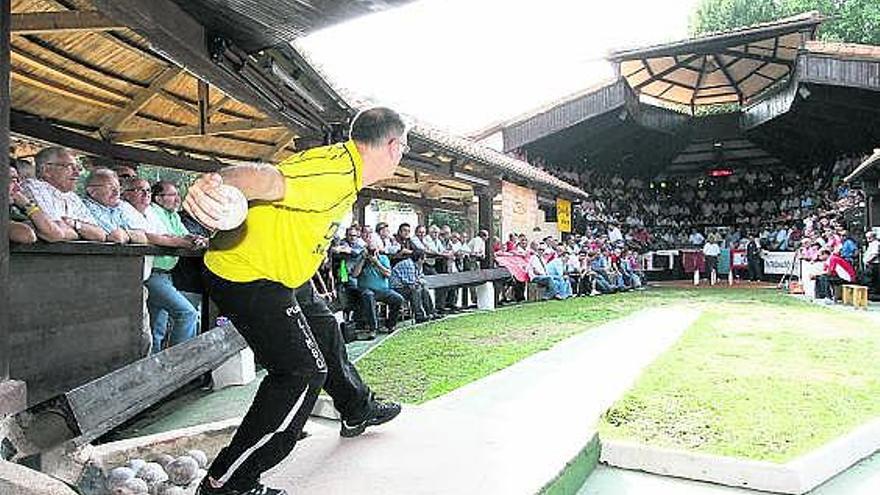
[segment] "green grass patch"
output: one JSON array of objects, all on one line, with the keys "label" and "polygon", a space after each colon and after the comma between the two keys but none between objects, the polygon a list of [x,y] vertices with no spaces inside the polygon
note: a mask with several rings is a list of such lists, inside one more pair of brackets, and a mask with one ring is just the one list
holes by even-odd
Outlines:
[{"label": "green grass patch", "polygon": [[655,289],[647,291],[571,300],[534,303],[456,318],[409,329],[382,344],[358,363],[358,369],[372,387],[386,397],[408,403],[423,403],[513,364],[535,353],[549,348],[568,337],[644,308],[674,303],[713,304],[726,301],[745,303],[766,302],[783,306],[803,306],[800,302],[771,290],[749,290],[713,289],[689,290]]},{"label": "green grass patch", "polygon": [[656,298],[645,296],[646,293],[613,295],[597,298],[535,303],[443,320],[430,324],[409,329],[383,343],[358,363],[358,368],[368,384],[384,396],[408,403],[423,403],[513,364],[537,352],[547,349],[566,338],[590,328],[627,315],[646,306]]},{"label": "green grass patch", "polygon": [[635,441],[651,445],[783,463],[833,439],[880,415],[880,328],[864,316],[816,307],[784,296],[755,292],[724,297],[700,294],[696,299],[706,310],[674,347],[647,368],[633,388],[604,415],[600,427],[601,437]]}]

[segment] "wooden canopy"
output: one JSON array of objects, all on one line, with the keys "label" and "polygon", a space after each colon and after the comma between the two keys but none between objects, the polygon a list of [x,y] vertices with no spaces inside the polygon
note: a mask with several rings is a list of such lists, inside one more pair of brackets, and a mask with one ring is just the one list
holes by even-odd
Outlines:
[{"label": "wooden canopy", "polygon": [[631,50],[616,51],[608,58],[617,65],[618,72],[636,93],[663,102],[695,108],[699,106],[730,103],[747,104],[790,75],[799,51],[808,39],[812,39],[822,18],[816,11],[772,22],[672,43]]}]

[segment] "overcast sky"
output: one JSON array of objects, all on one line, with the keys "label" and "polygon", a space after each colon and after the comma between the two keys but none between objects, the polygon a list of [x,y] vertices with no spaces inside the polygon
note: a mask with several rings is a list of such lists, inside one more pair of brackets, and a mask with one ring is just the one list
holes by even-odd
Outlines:
[{"label": "overcast sky", "polygon": [[687,17],[697,0],[421,0],[404,6],[361,18],[317,32],[301,40],[301,45],[335,80],[363,95],[456,133],[465,134],[526,112],[547,102],[587,87],[612,75],[610,66],[603,58],[609,50],[664,42],[687,37]]}]

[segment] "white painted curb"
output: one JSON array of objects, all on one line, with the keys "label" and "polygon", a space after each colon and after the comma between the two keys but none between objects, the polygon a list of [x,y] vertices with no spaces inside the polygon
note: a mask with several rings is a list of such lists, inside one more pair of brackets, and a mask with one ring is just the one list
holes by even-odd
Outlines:
[{"label": "white painted curb", "polygon": [[682,478],[770,492],[799,495],[810,491],[880,449],[880,419],[876,419],[834,440],[811,452],[789,462],[782,464],[645,446],[637,443],[613,440],[602,440],[600,462],[616,467]]}]

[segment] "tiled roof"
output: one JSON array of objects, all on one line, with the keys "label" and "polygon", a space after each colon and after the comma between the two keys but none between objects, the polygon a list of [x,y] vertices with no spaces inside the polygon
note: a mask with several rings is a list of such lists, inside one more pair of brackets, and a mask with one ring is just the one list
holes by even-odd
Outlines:
[{"label": "tiled roof", "polygon": [[810,54],[827,55],[842,58],[852,58],[880,60],[880,46],[836,42],[814,41],[807,41],[805,48]]}]

